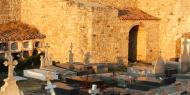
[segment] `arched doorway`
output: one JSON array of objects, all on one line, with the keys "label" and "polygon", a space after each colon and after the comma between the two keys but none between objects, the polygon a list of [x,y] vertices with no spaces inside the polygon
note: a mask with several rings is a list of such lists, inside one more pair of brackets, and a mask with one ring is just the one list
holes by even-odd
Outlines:
[{"label": "arched doorway", "polygon": [[146,32],[142,26],[136,25],[134,26],[133,26],[129,32],[129,36],[128,51],[128,59],[130,62],[141,61],[146,61],[146,55],[147,43],[146,36],[147,38]]},{"label": "arched doorway", "polygon": [[139,26],[137,25],[133,27],[132,28],[129,32],[129,38],[128,51],[128,59],[130,62],[134,62],[137,61],[137,37]]}]

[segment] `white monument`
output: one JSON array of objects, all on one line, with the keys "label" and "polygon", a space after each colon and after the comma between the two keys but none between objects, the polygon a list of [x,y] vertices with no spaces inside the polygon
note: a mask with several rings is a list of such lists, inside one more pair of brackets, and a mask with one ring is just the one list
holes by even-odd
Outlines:
[{"label": "white monument", "polygon": [[46,49],[44,58],[43,56],[40,56],[41,66],[40,64],[40,69],[42,69],[49,66],[52,66],[52,60],[50,56],[49,57],[48,49],[50,46],[48,44],[47,42],[45,47]]},{"label": "white monument", "polygon": [[95,95],[99,94],[100,90],[96,87],[98,86],[93,84],[92,87],[92,88],[93,89],[89,90],[89,94],[94,95]]},{"label": "white monument", "polygon": [[41,65],[40,63],[40,69],[36,69],[24,70],[24,76],[27,77],[38,79],[44,81],[46,81],[46,77],[48,73],[50,71],[52,72],[50,73],[53,78],[53,79],[58,80],[58,73],[55,71],[47,68],[50,67],[51,67],[52,63],[52,61],[48,54],[48,50],[49,46],[50,45],[46,44],[45,49],[46,47],[45,56],[46,57],[40,56]]},{"label": "white monument", "polygon": [[161,58],[161,53],[160,51],[160,55],[154,64],[153,73],[156,74],[164,74],[165,72],[165,63],[162,57]]},{"label": "white monument", "polygon": [[12,55],[11,57],[11,52],[9,52],[8,55],[8,61],[5,61],[4,64],[6,66],[8,66],[8,78],[4,80],[5,82],[5,83],[2,87],[0,91],[0,95],[25,95],[23,93],[19,88],[16,83],[16,81],[13,74],[15,66],[18,64],[17,61],[14,61]]},{"label": "white monument", "polygon": [[50,73],[49,75],[50,72],[49,72],[46,77],[47,82],[47,86],[45,88],[47,91],[48,89],[51,95],[56,95],[54,89],[56,86],[57,85],[53,85],[51,82],[52,77]]},{"label": "white monument", "polygon": [[182,72],[183,73],[188,71],[189,69],[189,56],[188,52],[187,47],[188,46],[187,39],[184,39],[183,44],[183,51],[181,57],[181,63],[179,67],[180,72]]}]

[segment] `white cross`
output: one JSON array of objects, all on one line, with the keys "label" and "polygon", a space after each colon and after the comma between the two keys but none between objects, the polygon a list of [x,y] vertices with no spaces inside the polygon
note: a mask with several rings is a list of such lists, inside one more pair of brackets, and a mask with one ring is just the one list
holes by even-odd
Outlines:
[{"label": "white cross", "polygon": [[51,57],[50,59],[48,52],[49,54],[48,49],[50,47],[48,43],[46,43],[45,49],[46,47],[45,56],[43,59],[45,60],[43,61],[45,66],[49,66],[53,64],[52,63]]},{"label": "white cross", "polygon": [[45,89],[50,91],[51,95],[56,95],[54,89],[56,86],[57,85],[53,85],[50,80],[52,79],[52,77],[50,73],[49,71],[46,77],[47,83],[47,87],[46,85]]},{"label": "white cross", "polygon": [[5,61],[3,64],[6,66],[8,66],[8,78],[10,79],[14,79],[14,75],[13,74],[15,66],[19,63],[15,60],[13,60],[13,58],[10,52],[8,52],[8,56],[7,57],[8,61]]},{"label": "white cross", "polygon": [[45,48],[46,48],[45,57],[46,59],[48,56],[48,51],[49,47],[50,47],[48,43],[46,43]]},{"label": "white cross", "polygon": [[89,94],[94,95],[96,95],[100,92],[98,88],[97,89],[97,85],[94,85],[93,83],[92,88],[93,89],[89,90]]}]

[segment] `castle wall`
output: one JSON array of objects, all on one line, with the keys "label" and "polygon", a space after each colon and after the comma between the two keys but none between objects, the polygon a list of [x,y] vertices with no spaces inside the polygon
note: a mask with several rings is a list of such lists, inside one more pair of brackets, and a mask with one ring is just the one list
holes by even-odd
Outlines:
[{"label": "castle wall", "polygon": [[33,25],[48,37],[45,40],[46,43],[49,43],[50,47],[49,49],[50,53],[55,60],[57,61],[64,62],[68,62],[69,60],[69,53],[71,42],[73,45],[74,61],[77,62],[83,62],[85,53],[88,52],[90,44],[90,36],[89,36],[92,30],[92,17],[91,8],[87,9],[81,5],[75,4],[75,2],[66,1],[62,0],[63,1],[57,0],[23,0],[22,5],[22,11],[21,9],[22,15],[22,21]]},{"label": "castle wall", "polygon": [[158,28],[160,32],[160,46],[162,53],[163,58],[166,60],[170,60],[181,57],[180,56],[181,51],[178,51],[178,47],[180,47],[178,43],[178,41],[184,33],[190,32],[189,29],[190,25],[190,21],[189,17],[190,13],[190,5],[189,7],[190,1],[188,0],[149,0],[139,0],[137,6],[148,13],[160,18],[160,27],[158,27]]},{"label": "castle wall", "polygon": [[157,58],[158,52],[159,43],[158,38],[158,32],[156,30],[159,25],[154,23],[156,21],[136,21],[132,20],[126,21],[119,20],[118,15],[118,10],[112,7],[105,7],[101,5],[95,3],[75,2],[71,0],[67,1],[37,0],[29,1],[31,0],[23,0],[21,4],[21,20],[26,23],[30,23],[36,27],[43,33],[47,35],[47,39],[44,41],[49,43],[50,47],[49,51],[53,58],[64,63],[69,61],[69,52],[71,43],[73,44],[74,62],[83,62],[85,54],[90,53],[90,61],[93,63],[115,63],[118,59],[122,59],[124,63],[128,63],[128,39],[130,29],[135,25],[139,25],[142,26],[141,35],[138,42],[139,43],[138,48],[138,59],[141,60],[151,62]]},{"label": "castle wall", "polygon": [[3,23],[9,22],[12,21],[16,21],[20,20],[20,4],[19,0],[10,0],[12,1],[8,0],[0,0],[0,24]]},{"label": "castle wall", "polygon": [[122,59],[124,63],[126,63],[128,62],[128,39],[126,39],[128,35],[129,34],[125,31],[122,31],[121,26],[122,28],[122,24],[120,24],[120,20],[118,18],[118,10],[110,8],[110,9],[103,10],[101,9],[94,10],[93,15],[93,23],[92,42],[92,61],[95,61],[93,62],[98,63],[98,61],[101,63],[115,63],[118,61],[118,57],[121,61]]},{"label": "castle wall", "polygon": [[[111,8],[106,8],[98,4],[90,3],[76,3],[79,1],[65,0],[20,0],[1,0],[0,3],[0,23],[5,23],[11,21],[18,21],[20,20],[26,23],[33,25],[39,29],[43,33],[47,35],[47,39],[44,41],[50,43],[50,54],[52,54],[54,59],[64,62],[68,61],[68,52],[70,48],[70,44],[73,43],[74,60],[81,62],[84,60],[84,56],[87,52],[91,52],[91,61],[95,63],[100,62],[116,62],[118,57],[122,57],[126,63],[127,62],[128,56],[128,34],[132,26],[138,24],[143,27],[140,34],[142,35],[139,39],[144,39],[143,35],[146,35],[146,41],[139,41],[139,48],[143,48],[138,51],[138,58],[144,60],[145,58],[149,62],[153,61],[159,54],[160,49],[165,60],[169,60],[173,58],[178,58],[181,52],[176,48],[180,47],[177,42],[183,34],[189,32],[190,22],[190,1],[188,0],[82,0],[85,1],[90,1],[103,4],[103,5],[114,6]],[[160,18],[159,24],[153,21],[122,21],[118,19],[116,9],[113,9],[113,7],[123,9],[126,7],[137,7],[150,14],[159,18]],[[145,52],[147,54],[140,55]],[[146,44],[146,47],[141,45]],[[102,10],[97,8],[104,8]],[[147,32],[145,34],[142,31]]]}]

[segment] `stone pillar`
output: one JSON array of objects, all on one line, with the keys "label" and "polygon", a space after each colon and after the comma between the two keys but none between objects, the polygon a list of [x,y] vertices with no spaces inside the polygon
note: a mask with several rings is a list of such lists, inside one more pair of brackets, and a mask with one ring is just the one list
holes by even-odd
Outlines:
[{"label": "stone pillar", "polygon": [[182,38],[183,47],[183,51],[181,57],[181,63],[179,68],[180,72],[182,72],[183,73],[188,71],[189,69],[189,55],[187,49],[187,40],[185,37],[183,40]]},{"label": "stone pillar", "polygon": [[73,64],[74,62],[73,56],[74,57],[73,50],[73,46],[72,42],[70,47],[69,54],[69,64]]}]

